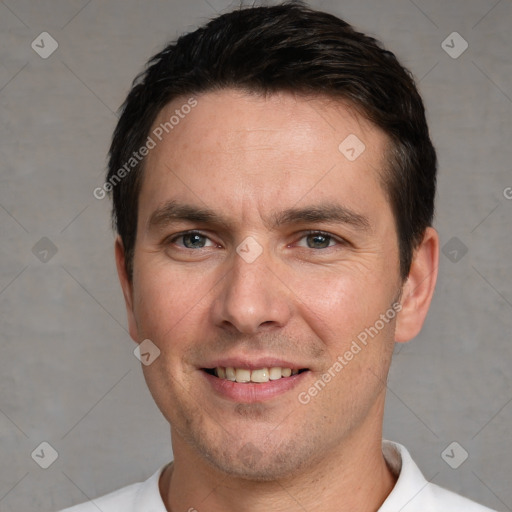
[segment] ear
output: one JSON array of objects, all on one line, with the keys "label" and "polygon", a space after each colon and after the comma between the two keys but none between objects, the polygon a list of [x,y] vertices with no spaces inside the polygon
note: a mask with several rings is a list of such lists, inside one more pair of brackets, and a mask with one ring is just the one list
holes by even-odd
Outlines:
[{"label": "ear", "polygon": [[128,274],[126,268],[126,263],[124,247],[121,239],[118,235],[115,242],[115,256],[117,271],[124,297],[128,320],[129,330],[130,335],[135,342],[139,342],[138,330],[135,317],[133,305],[134,304],[133,287],[133,283]]},{"label": "ear", "polygon": [[421,243],[414,252],[413,259],[408,277],[403,287],[401,302],[402,308],[397,317],[395,332],[395,342],[407,342],[416,336],[421,330],[429,308],[434,291],[438,272],[439,250],[439,236],[434,228],[428,226]]}]

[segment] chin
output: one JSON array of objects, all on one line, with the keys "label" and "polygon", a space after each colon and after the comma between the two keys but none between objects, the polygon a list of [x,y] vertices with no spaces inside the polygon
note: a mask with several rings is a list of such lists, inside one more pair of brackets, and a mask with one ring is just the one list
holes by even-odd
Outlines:
[{"label": "chin", "polygon": [[203,446],[198,447],[204,458],[216,469],[232,478],[237,478],[243,480],[262,482],[267,482],[286,479],[292,477],[321,459],[319,455],[321,445],[319,446],[311,439],[299,441],[297,439],[284,442],[277,446],[261,446],[248,442],[235,451],[221,447],[214,448]]}]

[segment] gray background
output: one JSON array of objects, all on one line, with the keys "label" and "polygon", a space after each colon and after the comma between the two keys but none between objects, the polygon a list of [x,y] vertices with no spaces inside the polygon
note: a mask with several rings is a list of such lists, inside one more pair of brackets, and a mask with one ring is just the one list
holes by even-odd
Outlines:
[{"label": "gray background", "polygon": [[[171,457],[169,430],[147,391],[126,325],[124,306],[114,267],[112,233],[109,223],[109,202],[93,198],[92,190],[101,184],[109,140],[116,121],[116,111],[147,58],[182,31],[190,31],[230,5],[229,0],[107,0],[5,0],[0,3],[0,383],[0,511],[56,510],[146,478]],[[439,283],[426,325],[418,338],[397,348],[390,378],[384,437],[405,443],[428,479],[501,511],[512,510],[512,371],[512,320],[512,202],[503,195],[512,182],[512,0],[359,0],[310,2],[313,6],[341,15],[357,27],[380,38],[415,73],[426,103],[433,137],[440,161],[436,225],[446,254],[441,254]],[[41,469],[30,455],[43,440],[50,443],[60,455],[48,469]],[[454,440],[470,454],[458,470],[449,467],[440,454]],[[42,59],[30,46],[44,30],[60,44],[50,58]],[[470,44],[459,58],[451,58],[441,44],[455,30]],[[447,39],[453,51],[461,50],[460,41]],[[47,237],[58,251],[52,256],[50,244],[40,238]]]}]

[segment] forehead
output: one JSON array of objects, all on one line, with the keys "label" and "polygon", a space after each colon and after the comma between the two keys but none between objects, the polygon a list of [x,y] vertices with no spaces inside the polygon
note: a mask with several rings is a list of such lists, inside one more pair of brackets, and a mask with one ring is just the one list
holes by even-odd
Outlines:
[{"label": "forehead", "polygon": [[150,133],[156,144],[147,157],[140,201],[142,215],[151,215],[149,203],[154,206],[169,200],[170,195],[219,209],[229,210],[235,215],[246,215],[249,209],[272,211],[279,205],[289,207],[302,200],[331,201],[337,197],[352,203],[351,208],[356,211],[362,198],[386,208],[385,194],[380,185],[388,139],[381,130],[365,119],[346,103],[322,97],[300,96],[288,93],[281,93],[265,96],[228,89],[203,94],[193,98],[177,98],[160,112]]},{"label": "forehead", "polygon": [[[282,92],[264,95],[232,89],[226,89],[218,91],[205,93],[193,98],[182,97],[174,100],[160,111],[151,132],[160,131],[162,138],[178,147],[192,138],[200,139],[201,150],[233,150],[248,151],[253,140],[258,146],[262,142],[280,137],[286,140],[286,145],[321,152],[327,150],[337,149],[340,137],[344,134],[358,134],[373,144],[386,143],[387,137],[381,130],[358,113],[356,109],[346,101],[315,95],[294,94],[286,92]],[[189,107],[192,102],[197,106]]]}]

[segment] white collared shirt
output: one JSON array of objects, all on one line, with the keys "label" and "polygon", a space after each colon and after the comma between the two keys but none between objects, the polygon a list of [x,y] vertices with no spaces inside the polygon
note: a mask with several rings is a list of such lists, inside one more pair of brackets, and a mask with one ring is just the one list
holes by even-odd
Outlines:
[{"label": "white collared shirt", "polygon": [[[383,440],[383,454],[389,467],[398,478],[394,488],[377,512],[495,512],[490,509],[432,483],[427,481],[404,446],[387,440]],[[61,511],[62,512],[125,512],[167,512],[159,491],[159,478],[165,466],[157,471],[146,481],[130,485],[99,498],[90,501]]]}]

